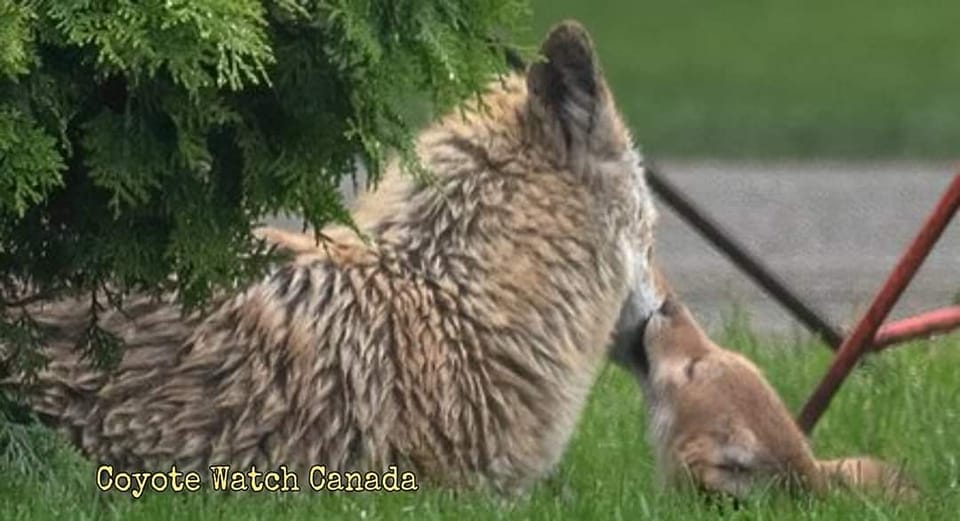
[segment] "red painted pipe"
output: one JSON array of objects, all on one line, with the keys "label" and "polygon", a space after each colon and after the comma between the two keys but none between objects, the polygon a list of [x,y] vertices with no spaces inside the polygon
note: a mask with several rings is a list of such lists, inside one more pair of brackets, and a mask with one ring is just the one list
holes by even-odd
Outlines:
[{"label": "red painted pipe", "polygon": [[902,257],[851,335],[845,338],[828,372],[804,407],[798,419],[798,424],[805,433],[810,434],[835,394],[858,360],[869,347],[879,328],[960,206],[960,174],[957,174],[913,241]]},{"label": "red painted pipe", "polygon": [[893,345],[917,338],[924,337],[939,333],[944,333],[960,327],[960,305],[934,310],[901,320],[886,324],[880,328],[874,338],[872,345],[872,351],[880,351]]}]

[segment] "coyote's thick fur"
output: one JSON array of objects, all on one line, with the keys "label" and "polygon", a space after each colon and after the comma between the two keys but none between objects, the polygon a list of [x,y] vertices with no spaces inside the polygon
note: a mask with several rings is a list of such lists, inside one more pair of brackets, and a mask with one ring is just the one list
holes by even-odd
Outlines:
[{"label": "coyote's thick fur", "polygon": [[634,359],[650,410],[650,432],[662,478],[666,484],[680,484],[689,480],[703,490],[744,497],[760,485],[795,485],[822,493],[832,482],[863,490],[871,489],[898,499],[916,496],[916,490],[898,468],[867,456],[824,461],[815,459],[807,441],[779,396],[752,362],[740,354],[719,347],[708,338],[688,310],[671,296],[648,321],[643,336],[643,352],[636,352]]},{"label": "coyote's thick fur", "polygon": [[353,218],[369,242],[343,227],[322,230],[328,241],[319,247],[299,237],[265,229],[264,236],[300,251],[298,259],[219,305],[210,315],[182,318],[172,303],[132,299],[126,315],[104,314],[103,325],[130,344],[119,369],[107,376],[78,361],[69,351],[86,319],[82,305],[69,302],[49,303],[35,314],[49,330],[51,365],[41,374],[33,405],[69,433],[91,458],[125,469],[159,468],[202,469],[211,464],[266,467],[323,464],[335,470],[380,470],[392,465],[416,471],[420,479],[450,486],[489,484],[500,490],[520,490],[549,471],[563,454],[599,368],[612,352],[619,356],[637,328],[617,332],[617,324],[636,324],[655,308],[650,261],[655,215],[637,150],[616,109],[588,35],[578,24],[567,22],[552,29],[542,46],[543,58],[523,72],[494,80],[478,105],[462,107],[419,134],[416,152],[437,182],[421,184],[392,166],[376,191],[361,196]]}]

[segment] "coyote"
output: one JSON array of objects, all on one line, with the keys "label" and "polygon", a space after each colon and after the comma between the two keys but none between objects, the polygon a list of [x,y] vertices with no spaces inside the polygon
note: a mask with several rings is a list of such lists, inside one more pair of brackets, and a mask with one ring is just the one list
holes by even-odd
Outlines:
[{"label": "coyote", "polygon": [[86,319],[76,302],[48,303],[34,314],[48,330],[50,365],[40,376],[32,405],[68,434],[92,458],[125,470],[168,468],[203,471],[211,465],[305,468],[317,464],[339,471],[381,471],[394,464],[442,487],[490,486],[499,491],[521,491],[550,471],[563,455],[599,369],[611,355],[620,361],[640,322],[658,302],[650,263],[656,214],[646,183],[641,157],[618,112],[587,31],[573,21],[553,27],[541,46],[542,61],[493,81],[478,101],[432,123],[417,137],[416,152],[434,180],[423,184],[391,164],[377,190],[361,195],[352,217],[364,237],[345,227],[325,227],[323,245],[276,230],[261,230],[262,236],[298,252],[298,257],[204,315],[182,318],[174,301],[133,300],[124,314],[102,314],[102,326],[122,337],[129,346],[117,370],[104,375],[69,352]]},{"label": "coyote", "polygon": [[669,295],[646,323],[641,349],[633,356],[633,366],[640,375],[650,414],[650,435],[663,482],[676,485],[688,480],[702,490],[743,498],[760,485],[778,484],[823,493],[832,483],[882,493],[894,498],[914,498],[918,492],[899,468],[869,457],[817,460],[803,435],[778,395],[751,361],[739,354],[717,346],[705,334],[686,307]]}]

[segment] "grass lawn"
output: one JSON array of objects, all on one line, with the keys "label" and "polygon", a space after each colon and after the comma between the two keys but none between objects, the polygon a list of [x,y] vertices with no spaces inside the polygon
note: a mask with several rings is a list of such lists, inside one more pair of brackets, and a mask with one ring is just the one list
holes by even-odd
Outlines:
[{"label": "grass lawn", "polygon": [[935,0],[898,1],[888,0],[759,0],[728,2],[684,0],[614,1],[532,0],[534,23],[523,43],[536,44],[550,25],[564,18],[579,18],[591,31],[619,102],[647,152],[655,156],[746,157],[957,158],[960,133],[960,3]]},{"label": "grass lawn", "polygon": [[[708,505],[688,493],[660,493],[654,483],[651,455],[645,440],[642,402],[636,385],[624,372],[610,366],[601,377],[574,442],[556,474],[536,488],[530,498],[506,504],[487,496],[421,490],[412,494],[339,494],[307,492],[285,496],[246,493],[148,494],[138,500],[117,493],[103,494],[93,488],[94,468],[63,447],[58,453],[54,480],[16,475],[0,478],[0,520],[159,519],[194,520],[219,519],[477,519],[687,519],[723,517],[757,519],[952,519],[960,509],[960,396],[957,371],[960,366],[960,335],[893,349],[863,365],[846,383],[815,434],[815,450],[823,457],[866,453],[905,463],[924,489],[925,498],[918,504],[903,506],[843,493],[823,499],[802,498],[796,501],[780,496],[758,497],[739,510]],[[829,363],[829,352],[819,345],[801,345],[783,340],[757,340],[742,321],[731,321],[732,326],[715,336],[727,345],[744,351],[762,366],[793,409],[798,409]]]}]

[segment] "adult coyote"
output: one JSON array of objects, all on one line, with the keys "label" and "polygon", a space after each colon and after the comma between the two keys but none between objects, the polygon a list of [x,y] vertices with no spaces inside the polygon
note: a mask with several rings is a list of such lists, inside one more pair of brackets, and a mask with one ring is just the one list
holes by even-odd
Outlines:
[{"label": "adult coyote", "polygon": [[[633,328],[657,306],[650,262],[655,217],[638,152],[615,107],[589,37],[580,25],[568,21],[553,28],[541,47],[543,58],[522,72],[492,81],[479,104],[464,107],[432,124],[417,137],[417,154],[437,182],[425,185],[391,167],[375,192],[362,194],[353,217],[368,242],[343,227],[324,229],[327,242],[319,247],[301,241],[299,258],[221,304],[211,314],[184,319],[170,302],[132,301],[126,315],[104,315],[102,325],[122,336],[129,346],[118,370],[107,376],[78,361],[69,349],[87,318],[69,302],[49,303],[35,314],[49,328],[51,365],[41,374],[33,405],[69,434],[90,457],[126,470],[170,468],[203,470],[212,465],[304,468],[318,463],[339,471],[380,471],[391,465],[417,472],[420,479],[447,486],[491,485],[499,490],[520,490],[547,473],[562,456],[601,364],[632,341]],[[284,242],[278,231],[265,230],[268,239]]]}]

